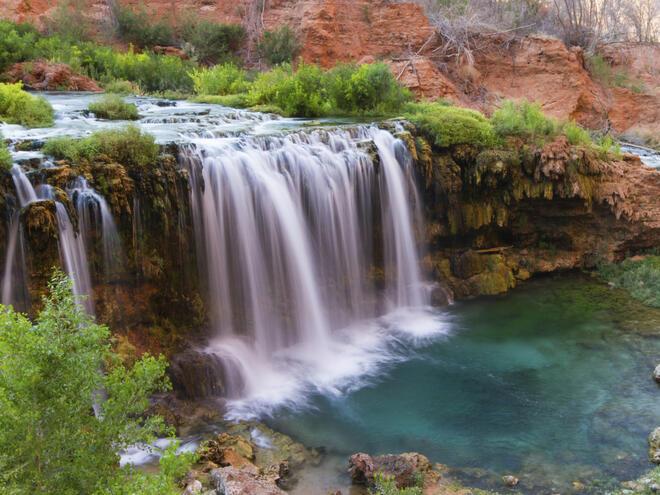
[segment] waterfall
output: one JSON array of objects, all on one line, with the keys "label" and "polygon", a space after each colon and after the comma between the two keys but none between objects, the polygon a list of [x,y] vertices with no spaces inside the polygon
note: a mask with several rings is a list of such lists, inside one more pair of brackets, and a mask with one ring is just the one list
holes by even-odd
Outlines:
[{"label": "waterfall", "polygon": [[[206,284],[215,338],[206,350],[223,358],[228,397],[240,398],[265,390],[274,379],[276,363],[296,349],[296,357],[332,354],[337,331],[405,307],[424,307],[427,303],[419,267],[418,249],[414,233],[415,224],[421,226],[415,187],[410,175],[411,160],[403,141],[375,127],[361,127],[356,130],[308,131],[273,137],[256,136],[197,138],[183,148],[180,158],[190,173],[191,201],[200,272]],[[369,152],[379,155],[376,161]]]},{"label": "waterfall", "polygon": [[106,283],[122,272],[124,256],[122,247],[113,216],[103,196],[90,187],[84,177],[78,177],[74,182],[69,194],[76,209],[78,220],[78,227],[79,235],[86,244],[86,252],[90,254],[93,250],[89,239],[95,235],[100,237],[103,249],[103,258],[105,279]]},{"label": "waterfall", "polygon": [[[23,241],[23,231],[19,219],[21,210],[32,202],[46,200],[54,200],[56,208],[56,219],[58,224],[60,257],[64,269],[72,279],[77,302],[82,305],[88,314],[94,314],[94,306],[91,281],[87,259],[82,238],[75,231],[65,207],[56,200],[51,186],[41,185],[35,189],[20,166],[16,165],[11,170],[19,201],[19,209],[11,215],[9,227],[9,236],[2,283],[2,303],[8,305],[16,302],[16,293],[20,291],[27,295],[25,256]],[[84,302],[83,296],[88,296]]]}]

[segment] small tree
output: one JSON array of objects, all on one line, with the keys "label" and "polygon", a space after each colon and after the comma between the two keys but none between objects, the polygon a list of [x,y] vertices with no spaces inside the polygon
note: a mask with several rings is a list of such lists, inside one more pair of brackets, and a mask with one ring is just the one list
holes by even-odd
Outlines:
[{"label": "small tree", "polygon": [[272,31],[265,30],[261,39],[257,44],[256,48],[261,57],[265,59],[270,65],[278,65],[284,63],[290,63],[302,47],[297,40],[294,31],[288,26],[284,25]]},{"label": "small tree", "polygon": [[[130,368],[125,367],[111,349],[108,329],[93,322],[75,302],[70,279],[58,271],[50,282],[50,295],[44,298],[44,307],[33,325],[24,315],[16,313],[10,308],[0,307],[0,450],[0,492],[5,494],[34,493],[68,494],[121,493],[122,480],[134,485],[142,480],[133,470],[118,468],[119,451],[130,445],[148,443],[166,429],[160,416],[143,417],[150,394],[168,389],[170,383],[163,377],[167,364],[163,356],[157,358],[145,356]],[[178,464],[175,474],[181,474],[182,466]]]}]

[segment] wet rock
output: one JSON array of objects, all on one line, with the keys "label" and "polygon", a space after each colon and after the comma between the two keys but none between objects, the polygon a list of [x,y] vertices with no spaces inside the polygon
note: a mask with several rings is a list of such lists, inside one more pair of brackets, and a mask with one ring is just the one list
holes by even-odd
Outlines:
[{"label": "wet rock", "polygon": [[519,483],[519,479],[514,476],[510,475],[506,475],[502,477],[502,482],[506,485],[510,487],[514,487],[518,485]]},{"label": "wet rock", "polygon": [[456,256],[452,260],[452,271],[457,277],[466,279],[483,272],[486,268],[486,260],[480,255],[469,249],[468,251]]},{"label": "wet rock", "polygon": [[386,477],[393,479],[399,488],[410,486],[415,484],[415,479],[419,474],[423,475],[431,470],[431,465],[428,459],[423,455],[416,453],[406,453],[395,455],[392,454],[372,457],[364,453],[359,453],[349,457],[349,473],[354,483],[359,484],[365,484],[369,485],[373,483],[375,473],[381,473]]},{"label": "wet rock", "polygon": [[188,349],[173,357],[167,372],[177,396],[182,399],[200,399],[224,395],[224,365],[218,356],[193,349]]},{"label": "wet rock", "polygon": [[254,465],[250,465],[244,468],[238,469],[232,466],[220,468],[211,472],[211,480],[212,486],[216,487],[218,494],[225,495],[285,495],[285,492],[278,488],[274,479],[267,475],[262,475]]},{"label": "wet rock", "polygon": [[453,293],[451,289],[446,282],[441,282],[434,287],[431,293],[431,302],[433,306],[441,307],[449,305],[454,302],[454,297]]},{"label": "wet rock", "polygon": [[226,433],[222,433],[204,443],[199,450],[201,461],[208,461],[223,467],[230,466],[240,468],[251,463],[255,456],[253,444],[238,435],[230,435]]},{"label": "wet rock", "polygon": [[648,442],[650,447],[649,452],[650,457],[651,461],[657,464],[660,464],[660,427],[656,427],[651,433],[648,438]]},{"label": "wet rock", "polygon": [[658,364],[655,368],[653,372],[653,377],[656,382],[660,383],[660,364]]},{"label": "wet rock", "polygon": [[183,493],[183,495],[197,495],[202,493],[203,488],[201,482],[197,480],[193,480],[192,482],[187,485]]}]

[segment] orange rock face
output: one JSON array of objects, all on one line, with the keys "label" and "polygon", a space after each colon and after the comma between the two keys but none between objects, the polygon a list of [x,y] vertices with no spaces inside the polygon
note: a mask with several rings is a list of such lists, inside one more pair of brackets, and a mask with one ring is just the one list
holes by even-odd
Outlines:
[{"label": "orange rock face", "polygon": [[11,82],[16,82],[21,81],[26,89],[43,91],[52,90],[85,91],[102,91],[102,88],[93,80],[83,75],[73,72],[69,66],[64,64],[54,64],[41,61],[30,63],[23,63],[15,64],[6,74]]}]

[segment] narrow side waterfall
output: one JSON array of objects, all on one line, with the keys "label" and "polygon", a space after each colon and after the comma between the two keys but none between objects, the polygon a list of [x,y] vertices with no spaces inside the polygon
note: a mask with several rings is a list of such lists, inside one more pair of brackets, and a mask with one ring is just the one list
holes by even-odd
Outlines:
[{"label": "narrow side waterfall", "polygon": [[[83,241],[80,235],[76,233],[64,205],[55,199],[52,188],[46,185],[40,185],[35,189],[20,166],[16,165],[11,169],[19,201],[17,211],[12,214],[9,226],[9,237],[2,281],[2,303],[7,305],[16,303],[19,296],[24,302],[27,296],[25,257],[22,226],[19,219],[21,209],[33,202],[45,200],[55,200],[56,213],[59,235],[58,241],[61,261],[64,269],[72,278],[78,302],[82,304],[88,314],[94,314],[94,304],[92,292],[92,286],[87,258]],[[84,302],[82,296],[87,296]]]},{"label": "narrow side waterfall", "polygon": [[[206,351],[218,355],[223,363],[227,395],[239,401],[249,399],[269,403],[277,394],[288,396],[282,389],[292,379],[298,382],[293,388],[308,387],[298,379],[316,374],[315,385],[334,387],[342,379],[365,372],[371,355],[383,350],[378,342],[369,339],[366,350],[353,340],[365,337],[367,332],[346,331],[357,324],[383,327],[373,321],[406,308],[424,309],[428,301],[420,272],[415,227],[422,224],[416,206],[418,200],[410,169],[411,161],[404,143],[384,130],[364,127],[354,130],[315,131],[275,137],[199,138],[183,149],[180,158],[189,170],[191,181],[191,201],[201,277],[206,283],[216,337]],[[353,341],[349,347],[336,336],[344,333]]]}]

